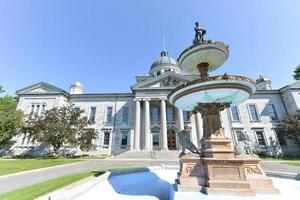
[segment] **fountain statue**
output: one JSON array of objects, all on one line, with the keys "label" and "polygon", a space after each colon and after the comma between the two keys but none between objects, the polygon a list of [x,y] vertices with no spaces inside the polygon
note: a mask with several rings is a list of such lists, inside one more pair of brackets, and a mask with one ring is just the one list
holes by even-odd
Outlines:
[{"label": "fountain statue", "polygon": [[185,154],[181,154],[180,159],[180,170],[178,174],[177,185],[178,191],[194,191],[203,192],[207,194],[254,195],[257,193],[269,193],[276,194],[280,191],[274,187],[272,180],[268,178],[259,164],[260,159],[248,149],[242,152],[237,153],[231,145],[231,140],[225,136],[220,119],[220,112],[228,108],[233,105],[237,105],[246,100],[254,93],[256,89],[255,82],[244,76],[231,75],[227,74],[216,76],[209,76],[209,72],[214,71],[226,61],[229,55],[228,45],[220,41],[206,40],[203,37],[206,31],[200,28],[198,21],[195,28],[195,37],[192,45],[185,49],[179,56],[178,61],[183,70],[190,74],[199,74],[200,78],[178,86],[168,96],[170,103],[179,108],[194,113],[200,113],[203,120],[203,137],[200,142],[201,149],[195,151],[195,146],[187,139],[188,131],[181,131],[178,135],[182,146],[194,153]]}]

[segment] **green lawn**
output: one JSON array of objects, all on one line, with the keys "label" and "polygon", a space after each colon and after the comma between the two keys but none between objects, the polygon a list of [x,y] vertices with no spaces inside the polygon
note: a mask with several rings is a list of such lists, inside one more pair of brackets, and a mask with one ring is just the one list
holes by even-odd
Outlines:
[{"label": "green lawn", "polygon": [[293,161],[283,162],[289,165],[298,166],[300,166],[300,160],[291,160]]},{"label": "green lawn", "polygon": [[40,183],[32,185],[19,189],[0,195],[0,199],[3,200],[21,200],[19,199],[26,200],[32,200],[38,197],[58,189],[70,184],[87,177],[93,175],[95,176],[103,174],[106,171],[99,171],[95,172],[86,172],[64,176],[60,177]]},{"label": "green lawn", "polygon": [[67,159],[59,158],[55,158],[53,159],[0,159],[0,176],[23,171],[41,168],[70,163],[79,162],[84,160],[80,159]]}]

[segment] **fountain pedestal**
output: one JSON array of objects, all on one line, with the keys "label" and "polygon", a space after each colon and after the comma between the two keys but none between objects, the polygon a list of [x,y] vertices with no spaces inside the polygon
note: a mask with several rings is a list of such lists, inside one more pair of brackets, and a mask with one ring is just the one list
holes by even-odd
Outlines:
[{"label": "fountain pedestal", "polygon": [[229,106],[229,104],[213,103],[209,104],[199,104],[193,111],[202,113],[203,123],[204,137],[201,142],[201,148],[202,155],[198,156],[192,154],[188,154],[180,157],[180,164],[181,168],[178,174],[178,182],[177,186],[179,191],[184,191],[203,192],[209,194],[218,194],[222,195],[226,194],[231,195],[255,195],[257,192],[272,193],[278,194],[278,190],[274,188],[272,181],[264,173],[259,164],[260,159],[255,156],[236,156],[234,149],[230,146],[231,141],[224,136],[224,130],[221,126],[220,116],[219,112]]}]

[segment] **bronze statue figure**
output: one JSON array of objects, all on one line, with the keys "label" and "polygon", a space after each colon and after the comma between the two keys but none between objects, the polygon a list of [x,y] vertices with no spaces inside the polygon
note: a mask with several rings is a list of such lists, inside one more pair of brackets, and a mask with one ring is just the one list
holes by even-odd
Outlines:
[{"label": "bronze statue figure", "polygon": [[184,155],[185,155],[185,149],[187,149],[191,152],[195,154],[200,154],[200,152],[196,146],[191,142],[190,136],[190,132],[189,132],[187,127],[185,127],[185,130],[180,131],[177,133],[179,140],[179,142],[182,147],[182,151],[180,155],[180,157]]},{"label": "bronze statue figure", "polygon": [[206,30],[201,28],[198,21],[197,23],[196,21],[195,25],[196,25],[194,29],[195,33],[195,36],[193,42],[195,44],[201,42],[205,41],[204,40],[203,36],[206,34]]}]

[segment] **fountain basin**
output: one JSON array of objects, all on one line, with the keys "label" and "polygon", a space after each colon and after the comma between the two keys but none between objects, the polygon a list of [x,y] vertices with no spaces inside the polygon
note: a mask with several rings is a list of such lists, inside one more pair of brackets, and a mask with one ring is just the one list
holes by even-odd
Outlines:
[{"label": "fountain basin", "polygon": [[256,89],[255,84],[252,80],[248,78],[243,76],[239,76],[229,75],[226,74],[222,76],[215,76],[204,78],[198,79],[187,83],[177,87],[174,91],[170,93],[169,97],[169,101],[175,106],[182,109],[187,111],[191,111],[200,103],[231,103],[231,105],[237,105],[246,100],[254,93]]},{"label": "fountain basin", "polygon": [[229,55],[228,45],[222,42],[216,41],[208,40],[200,43],[195,44],[191,46],[190,46],[183,51],[178,58],[178,63],[181,67],[185,71],[190,74],[198,74],[199,70],[197,66],[201,63],[207,63],[208,65],[208,72],[209,72],[213,71],[223,64],[227,59]]},{"label": "fountain basin", "polygon": [[175,180],[177,176],[178,168],[176,169],[172,166],[160,167],[158,166],[154,167],[144,168],[148,170],[131,171],[130,173],[123,173],[112,175],[114,173],[107,172],[101,176],[90,179],[81,183],[76,183],[75,185],[67,187],[38,198],[40,200],[48,200],[49,196],[53,200],[71,199],[82,200],[100,200],[98,199],[113,200],[119,199],[126,200],[155,200],[159,199],[164,200],[189,200],[193,199],[200,200],[259,200],[271,199],[275,200],[294,199],[300,195],[300,182],[292,179],[278,178],[272,178],[275,186],[280,189],[280,195],[267,195],[259,194],[255,196],[248,197],[240,196],[220,196],[208,195],[198,192],[177,192],[175,185]]}]

